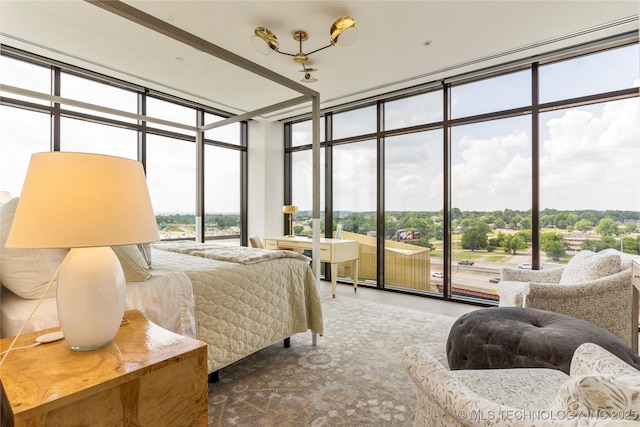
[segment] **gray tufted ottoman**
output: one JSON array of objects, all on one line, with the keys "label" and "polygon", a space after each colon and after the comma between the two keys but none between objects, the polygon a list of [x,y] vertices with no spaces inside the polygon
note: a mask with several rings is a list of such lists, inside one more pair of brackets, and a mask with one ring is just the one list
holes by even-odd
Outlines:
[{"label": "gray tufted ottoman", "polygon": [[450,331],[446,346],[448,362],[451,370],[470,369],[529,368],[534,367],[557,369],[569,374],[570,364],[574,352],[579,345],[588,342],[598,344],[635,368],[640,369],[640,356],[613,334],[584,320],[556,313],[536,309],[517,307],[496,307],[477,310],[460,317],[453,325]]}]

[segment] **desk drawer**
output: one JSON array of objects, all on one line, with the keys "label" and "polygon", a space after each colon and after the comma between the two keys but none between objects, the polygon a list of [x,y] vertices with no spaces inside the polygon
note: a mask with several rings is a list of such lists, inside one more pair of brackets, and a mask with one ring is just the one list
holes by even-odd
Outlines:
[{"label": "desk drawer", "polygon": [[265,247],[265,249],[276,250],[278,249],[278,242],[273,240],[266,240],[264,245]]},{"label": "desk drawer", "polygon": [[638,262],[634,260],[632,264],[632,282],[635,287],[639,290],[640,290],[640,262]]},{"label": "desk drawer", "polygon": [[281,249],[289,249],[297,252],[301,252],[304,250],[310,249],[311,247],[311,242],[308,243],[304,242],[295,242],[293,241],[289,242],[279,241],[278,244],[278,248]]}]

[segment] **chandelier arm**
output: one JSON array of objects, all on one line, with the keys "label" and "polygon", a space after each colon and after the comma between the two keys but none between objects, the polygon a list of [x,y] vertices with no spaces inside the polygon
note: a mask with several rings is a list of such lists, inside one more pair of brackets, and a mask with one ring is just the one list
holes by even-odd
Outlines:
[{"label": "chandelier arm", "polygon": [[334,46],[334,44],[332,43],[328,45],[323,47],[310,52],[306,54],[308,56],[319,51],[323,50],[332,46]]},{"label": "chandelier arm", "polygon": [[[317,49],[305,54],[306,55],[308,56],[319,51],[323,50],[332,46],[335,46],[332,44],[330,44],[321,48]],[[295,54],[289,53],[281,51],[282,50],[277,50],[276,52],[284,55],[293,57],[297,55]]]}]

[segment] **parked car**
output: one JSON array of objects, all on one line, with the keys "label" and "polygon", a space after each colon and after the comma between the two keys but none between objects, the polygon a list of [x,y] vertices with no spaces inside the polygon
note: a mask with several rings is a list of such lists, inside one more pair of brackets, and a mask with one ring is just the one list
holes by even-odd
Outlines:
[{"label": "parked car", "polygon": [[433,274],[432,272],[432,277],[438,278],[442,278],[444,277],[444,273],[442,272],[434,272]]},{"label": "parked car", "polygon": [[501,279],[500,277],[495,277],[490,279],[489,278],[489,282],[494,283],[499,283]]},{"label": "parked car", "polygon": [[532,264],[530,263],[522,263],[524,264],[519,264],[518,267],[520,269],[532,269]]},{"label": "parked car", "polygon": [[469,260],[462,260],[457,263],[460,265],[464,265],[473,266],[474,264],[474,262]]}]

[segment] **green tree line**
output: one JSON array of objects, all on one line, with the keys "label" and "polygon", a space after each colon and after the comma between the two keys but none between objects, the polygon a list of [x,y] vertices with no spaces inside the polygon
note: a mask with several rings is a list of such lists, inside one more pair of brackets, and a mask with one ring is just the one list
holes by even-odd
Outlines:
[{"label": "green tree line", "polygon": [[[540,214],[541,229],[557,229],[558,232],[541,232],[541,249],[550,256],[557,259],[566,255],[566,251],[569,247],[562,237],[563,232],[579,231],[585,233],[592,232],[601,237],[585,240],[581,249],[601,250],[610,247],[621,249],[628,253],[640,253],[640,241],[631,235],[640,231],[640,212],[606,210],[564,211],[545,209]],[[485,212],[477,211],[463,211],[453,207],[451,217],[452,229],[460,234],[460,243],[462,248],[470,250],[502,250],[513,254],[528,248],[532,240],[531,230],[532,226],[531,211],[510,210]],[[443,240],[444,212],[391,211],[385,213],[385,239],[395,240],[396,232],[401,229],[420,232],[420,239],[405,242],[420,246],[433,247],[431,242]],[[339,212],[334,215],[333,230],[341,223],[344,231],[372,235],[376,234],[376,212]],[[294,231],[298,234],[309,233],[311,213],[307,211],[293,215],[297,223],[309,219],[308,228],[298,225]],[[324,217],[321,221],[321,232],[324,233]]]}]

